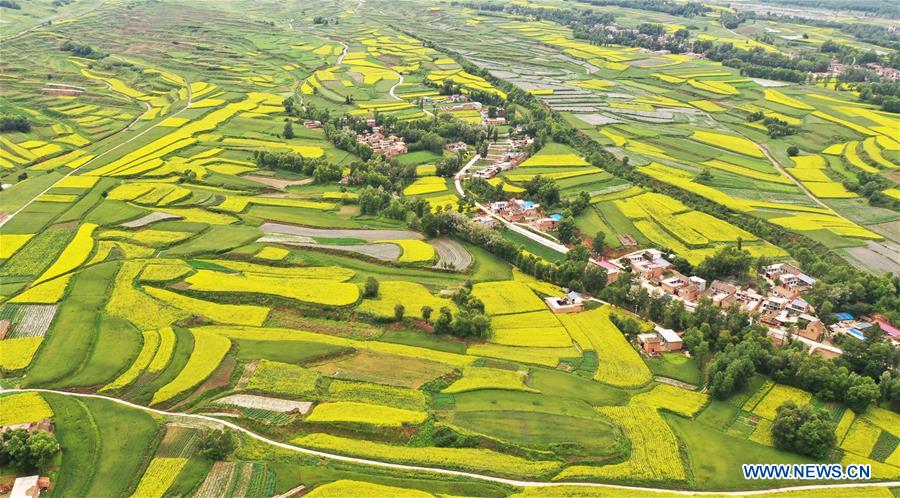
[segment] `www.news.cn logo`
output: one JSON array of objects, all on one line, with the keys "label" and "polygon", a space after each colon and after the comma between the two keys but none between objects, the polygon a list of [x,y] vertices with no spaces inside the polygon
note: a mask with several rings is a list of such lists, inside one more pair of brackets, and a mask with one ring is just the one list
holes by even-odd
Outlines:
[{"label": "www.news.cn logo", "polygon": [[745,479],[790,479],[813,480],[855,480],[871,478],[871,465],[865,464],[848,464],[846,467],[840,464],[743,464],[742,468]]}]

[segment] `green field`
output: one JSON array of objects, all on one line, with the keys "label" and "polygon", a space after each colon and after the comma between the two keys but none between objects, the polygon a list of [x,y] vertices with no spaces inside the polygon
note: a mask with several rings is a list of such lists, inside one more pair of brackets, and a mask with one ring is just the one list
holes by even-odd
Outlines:
[{"label": "green field", "polygon": [[[870,97],[875,62],[896,68],[895,7],[879,1],[837,12],[815,2],[791,2],[796,19],[746,4],[540,0],[506,3],[369,0],[363,2],[18,0],[2,2],[0,100],[0,426],[51,422],[59,449],[35,467],[18,467],[1,451],[0,486],[36,473],[53,481],[45,496],[232,496],[263,498],[300,491],[310,496],[644,496],[650,487],[680,492],[756,490],[812,484],[804,480],[743,480],[739,466],[746,463],[872,463],[876,481],[897,481],[900,433],[890,381],[899,375],[886,345],[857,350],[838,335],[830,342],[852,353],[839,360],[812,359],[799,344],[777,347],[732,309],[693,313],[654,296],[656,283],[606,284],[591,264],[649,247],[670,251],[678,268],[766,293],[774,285],[761,276],[764,263],[790,262],[826,284],[805,295],[814,308],[897,321],[893,250],[900,243],[899,120],[888,96]],[[820,459],[775,448],[771,429],[779,405],[788,398],[823,408],[850,434]],[[542,210],[513,221],[534,230],[536,220],[558,214],[562,221],[545,234],[572,248],[602,232],[604,249],[565,254],[502,226],[488,229],[473,221],[490,202],[515,198],[541,204]],[[647,357],[634,338],[658,325],[704,340],[709,348]],[[762,351],[734,393],[720,396],[720,358],[752,339]],[[839,83],[786,67],[815,56],[815,74],[835,61],[856,68]],[[749,252],[746,272],[707,264],[725,246]],[[572,291],[584,293],[584,311],[556,314],[545,301]],[[613,484],[613,488],[524,485],[531,482]],[[886,487],[866,487],[853,496],[891,496]],[[475,172],[493,164],[498,175],[481,184]],[[407,467],[367,465],[331,456],[363,458]],[[458,191],[453,175],[472,160],[472,166]],[[817,374],[845,376],[826,389]],[[814,492],[791,491],[771,496],[813,497]],[[850,390],[870,407],[857,411]]]}]

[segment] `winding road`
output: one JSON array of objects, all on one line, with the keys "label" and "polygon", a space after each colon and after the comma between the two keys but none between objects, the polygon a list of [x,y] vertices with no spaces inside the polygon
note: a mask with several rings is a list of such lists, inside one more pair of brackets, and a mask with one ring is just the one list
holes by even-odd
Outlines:
[{"label": "winding road", "polygon": [[523,488],[544,488],[566,486],[630,490],[648,493],[666,493],[690,496],[715,495],[746,496],[801,490],[870,487],[874,486],[885,487],[893,487],[900,486],[900,481],[873,483],[855,483],[785,487],[765,490],[743,491],[691,491],[585,482],[557,482],[527,481],[497,477],[470,472],[458,471],[435,467],[408,465],[336,454],[273,440],[251,431],[232,422],[205,415],[164,411],[129,402],[118,398],[94,394],[70,392],[36,388],[34,389],[12,389],[0,390],[4,393],[17,392],[42,392],[74,397],[101,399],[161,416],[184,419],[222,426],[242,433],[261,442],[289,451],[327,459],[396,470],[430,473],[448,476],[462,477]]}]

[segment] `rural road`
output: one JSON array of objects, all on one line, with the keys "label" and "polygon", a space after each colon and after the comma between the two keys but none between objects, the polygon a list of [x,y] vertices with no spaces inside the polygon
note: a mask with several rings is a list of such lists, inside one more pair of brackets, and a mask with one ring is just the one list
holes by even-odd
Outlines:
[{"label": "rural road", "polygon": [[[80,166],[73,169],[51,185],[39,193],[18,209],[0,222],[0,228],[29,206],[41,196],[45,194],[61,181],[75,174],[82,169],[102,157],[139,138],[145,134],[159,126],[164,120],[160,119],[158,122],[150,126],[128,139],[112,147],[101,152]],[[144,112],[132,121],[129,125],[115,133],[107,136],[102,140],[92,145],[101,143],[128,131],[144,116],[151,110],[151,106],[146,102],[140,101],[148,107]],[[184,107],[167,117],[176,117],[184,111],[188,109],[192,102],[192,94],[191,85],[185,79],[185,83],[188,91],[187,98],[187,102]]]},{"label": "rural road", "polygon": [[399,85],[403,84],[404,80],[403,76],[401,73],[394,71],[398,76],[399,77],[399,81],[392,86],[389,91],[390,96],[396,100],[404,100],[395,94],[395,90]]},{"label": "rural road", "polygon": [[878,486],[883,487],[893,487],[900,486],[900,481],[873,483],[855,483],[785,487],[766,490],[746,491],[690,491],[584,482],[558,482],[524,481],[440,468],[400,464],[330,453],[272,440],[231,422],[205,415],[171,412],[150,408],[120,399],[96,394],[76,393],[46,389],[7,389],[0,391],[4,393],[19,392],[44,392],[74,397],[102,399],[132,408],[162,416],[187,419],[216,424],[238,431],[261,442],[286,450],[327,459],[398,470],[430,473],[468,478],[523,488],[532,487],[548,487],[571,486],[629,490],[650,493],[666,493],[695,496],[710,495],[746,496],[800,490],[830,489]]},{"label": "rural road", "polygon": [[[562,244],[553,241],[521,226],[515,223],[510,222],[498,215],[492,212],[489,207],[475,201],[475,205],[493,218],[499,221],[507,228],[525,237],[561,254],[568,254],[569,248]],[[461,197],[467,196],[462,186],[462,179],[470,168],[481,158],[477,153],[454,177],[455,188]],[[595,264],[599,264],[599,262],[591,257],[590,261]]]},{"label": "rural road", "polygon": [[[846,220],[847,219],[839,214],[813,194],[810,190],[792,175],[787,170],[770,152],[766,146],[751,140],[773,165],[776,169],[794,182],[804,193],[808,197],[819,206],[830,211],[835,215]],[[749,140],[749,137],[744,136]]]}]

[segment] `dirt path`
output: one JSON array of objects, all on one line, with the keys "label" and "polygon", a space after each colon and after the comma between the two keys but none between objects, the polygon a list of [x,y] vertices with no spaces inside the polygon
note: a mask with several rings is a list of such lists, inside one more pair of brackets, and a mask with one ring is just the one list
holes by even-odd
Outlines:
[{"label": "dirt path", "polygon": [[697,390],[698,386],[667,377],[661,376],[654,376],[654,380],[661,383],[671,385],[683,389],[692,391]]},{"label": "dirt path", "polygon": [[399,81],[392,86],[389,91],[390,96],[396,100],[404,100],[395,94],[395,90],[399,85],[403,84],[404,80],[403,76],[401,73],[394,71],[398,76],[399,77]]},{"label": "dirt path", "polygon": [[254,181],[283,191],[289,186],[300,185],[307,185],[313,183],[314,179],[312,178],[307,178],[299,180],[285,180],[268,176],[255,174],[241,176],[242,178]]},{"label": "dirt path", "polygon": [[286,450],[321,458],[363,465],[413,472],[418,472],[461,477],[519,487],[538,487],[543,488],[568,486],[628,490],[645,493],[666,493],[695,496],[712,495],[743,496],[802,490],[872,487],[884,487],[888,488],[900,486],[900,481],[797,486],[748,491],[692,491],[583,482],[558,482],[524,481],[442,468],[401,464],[370,459],[353,457],[316,450],[273,440],[249,430],[232,422],[205,415],[171,412],[147,407],[116,398],[96,394],[78,393],[45,389],[8,389],[1,392],[45,392],[74,397],[101,399],[153,414],[205,424],[213,424],[240,432],[263,443]]},{"label": "dirt path", "polygon": [[755,142],[751,140],[773,165],[776,169],[794,182],[804,193],[808,197],[819,206],[832,212],[836,216],[846,219],[828,206],[811,192],[808,188],[787,171],[787,169],[773,156],[765,145]]}]

